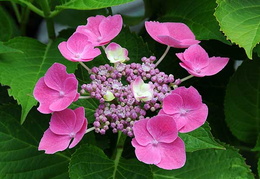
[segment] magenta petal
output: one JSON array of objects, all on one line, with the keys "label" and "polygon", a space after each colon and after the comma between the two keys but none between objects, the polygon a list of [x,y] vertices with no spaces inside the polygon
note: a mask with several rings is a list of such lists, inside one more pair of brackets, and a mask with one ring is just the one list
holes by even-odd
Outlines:
[{"label": "magenta petal", "polygon": [[52,154],[56,152],[65,150],[68,146],[71,140],[69,136],[58,135],[53,133],[50,129],[47,129],[44,133],[43,137],[42,137],[40,142],[39,145],[38,150],[45,150],[45,153],[48,154]]},{"label": "magenta petal", "polygon": [[85,134],[86,133],[87,125],[87,121],[84,119],[81,129],[77,132],[74,138],[69,147],[70,148],[72,148],[78,144],[81,140]]},{"label": "magenta petal", "polygon": [[146,30],[151,37],[156,41],[160,43],[162,43],[158,37],[160,35],[168,36],[169,34],[168,30],[167,30],[166,26],[165,26],[161,23],[157,22],[147,21],[146,20],[145,25]]},{"label": "magenta petal", "polygon": [[162,106],[163,111],[167,114],[172,114],[177,113],[181,110],[180,109],[183,105],[183,101],[181,96],[177,94],[171,94],[167,96],[163,99],[163,108]]},{"label": "magenta petal", "polygon": [[208,114],[208,109],[207,105],[203,104],[202,104],[200,108],[193,111],[191,111],[185,116],[186,118],[186,123],[183,127],[179,129],[179,132],[184,133],[190,132],[198,128],[204,124],[207,118]]},{"label": "magenta petal", "polygon": [[162,43],[169,46],[176,48],[184,48],[188,47],[189,46],[184,46],[184,47],[181,45],[181,41],[180,41],[169,36],[164,36],[160,35],[156,37],[160,40],[161,44]]},{"label": "magenta petal", "polygon": [[182,41],[181,39],[181,44],[179,44],[183,47],[181,48],[186,48],[192,45],[200,43],[200,41],[192,39],[183,39]]},{"label": "magenta petal", "polygon": [[214,75],[223,69],[227,64],[229,60],[229,58],[219,57],[211,57],[210,59],[209,57],[209,62],[208,66],[203,69],[202,69],[201,73],[205,74],[205,76],[209,76]]},{"label": "magenta petal", "polygon": [[76,116],[73,110],[69,109],[65,109],[65,110],[58,112],[54,112],[51,118],[50,123],[50,129],[53,133],[61,135],[68,135],[68,137],[71,133],[75,133],[78,131],[74,131],[74,130],[76,123]]},{"label": "magenta petal", "polygon": [[86,124],[87,119],[85,117],[85,111],[84,107],[78,107],[80,108],[76,108],[74,111],[74,112],[76,116],[76,123],[74,128],[74,132],[78,132],[78,131],[82,130],[83,124],[86,123],[85,126],[86,129],[87,122]]},{"label": "magenta petal", "polygon": [[86,45],[82,53],[81,58],[83,60],[80,60],[85,62],[93,60],[93,59],[101,54],[101,53],[100,49],[96,48],[93,48],[95,47],[91,44],[92,45]]},{"label": "magenta petal", "polygon": [[199,77],[203,77],[206,75],[202,73],[201,72],[201,68],[198,72],[198,69],[196,72],[196,69],[193,69],[192,64],[191,66],[189,62],[184,62],[186,63],[179,63],[182,68],[186,69],[188,73],[194,76]]},{"label": "magenta petal", "polygon": [[90,43],[87,36],[80,33],[77,33],[77,32],[73,34],[72,35],[68,40],[67,43],[67,47],[73,54],[78,55],[76,54],[81,54],[83,51],[86,45],[89,45]]},{"label": "magenta petal", "polygon": [[72,58],[74,58],[75,55],[67,48],[67,42],[61,42],[58,46],[58,48],[63,57],[67,59],[68,60],[73,61]]},{"label": "magenta petal", "polygon": [[162,143],[160,142],[170,143],[174,141],[177,138],[178,134],[177,127],[176,129],[176,124],[174,120],[171,116],[167,115],[158,115],[149,119],[148,123],[147,124],[147,129],[156,141]]},{"label": "magenta petal", "polygon": [[100,24],[106,17],[102,15],[98,15],[94,17],[91,17],[87,18],[87,24],[84,26],[78,26],[78,29],[77,27],[76,32],[78,32],[88,36],[90,41],[91,41],[91,42],[96,40],[96,38],[100,36],[99,27]]},{"label": "magenta petal", "polygon": [[185,164],[186,160],[185,145],[183,141],[178,137],[177,137],[175,141],[171,143],[160,143],[161,159],[160,163],[157,164],[158,167],[168,170],[177,169],[183,167]]},{"label": "magenta petal", "polygon": [[133,128],[133,130],[135,138],[139,145],[145,146],[152,142],[154,140],[153,138],[147,129],[147,123],[149,119],[144,119],[140,120],[134,123]]},{"label": "magenta petal", "polygon": [[132,144],[135,148],[135,153],[138,160],[143,162],[147,164],[158,164],[161,160],[160,149],[155,146],[151,144],[149,144],[146,146],[139,145],[139,144],[135,139],[132,139]]},{"label": "magenta petal", "polygon": [[171,37],[181,41],[181,40],[188,39],[195,40],[195,36],[188,26],[186,24],[182,23],[177,23],[167,22],[165,23],[161,23],[164,24],[166,26],[169,32],[169,36],[171,36]]}]

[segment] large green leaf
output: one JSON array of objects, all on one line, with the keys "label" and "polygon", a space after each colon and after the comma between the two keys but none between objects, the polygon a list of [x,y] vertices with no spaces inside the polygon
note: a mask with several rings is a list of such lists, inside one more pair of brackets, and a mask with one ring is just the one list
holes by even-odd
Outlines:
[{"label": "large green leaf", "polygon": [[39,141],[43,134],[44,130],[46,130],[48,125],[49,119],[48,121],[49,115],[42,115],[36,111],[36,114],[30,113],[26,122],[21,126],[19,121],[20,117],[18,114],[20,113],[19,107],[14,105],[8,105],[4,106],[0,106],[0,117],[1,115],[0,125],[0,178],[10,178],[15,179],[26,178],[49,179],[53,178],[58,179],[64,179],[69,178],[67,168],[69,164],[69,157],[61,153],[57,153],[53,155],[47,155],[42,152],[43,151],[39,152],[38,149]]},{"label": "large green leaf", "polygon": [[11,87],[9,91],[9,95],[14,97],[21,106],[22,106],[21,123],[25,120],[26,116],[32,107],[36,104],[36,100],[33,98],[32,93],[35,85],[39,78],[43,76],[48,68],[55,62],[64,63],[68,68],[68,72],[74,72],[76,67],[77,63],[73,63],[68,61],[63,58],[58,50],[57,46],[60,41],[56,41],[45,45],[33,39],[22,37],[17,38],[13,39],[3,45],[22,51],[24,53],[10,53],[0,54],[0,83]]},{"label": "large green leaf", "polygon": [[124,179],[128,178],[135,179],[148,179],[152,178],[152,174],[149,168],[149,166],[142,163],[138,161],[133,159],[129,160],[121,159],[118,163],[113,160],[109,159],[101,149],[95,146],[89,145],[84,145],[79,148],[72,156],[69,168],[70,179],[79,178],[84,178],[107,179]]},{"label": "large green leaf", "polygon": [[21,51],[16,49],[3,45],[3,42],[0,42],[0,54],[3,53],[24,53]]},{"label": "large green leaf", "polygon": [[169,171],[160,169],[156,167],[151,167],[154,175],[153,179],[166,179],[164,178],[171,179],[208,179],[253,179],[254,177],[249,168],[245,163],[244,158],[237,152],[239,151],[232,149],[234,148],[227,147],[227,150],[202,150],[187,154],[187,159],[186,163],[184,167],[180,169]]},{"label": "large green leaf", "polygon": [[202,40],[215,39],[229,44],[229,43],[224,36],[219,30],[220,28],[218,24],[218,23],[213,15],[215,9],[217,5],[215,1],[213,0],[192,0],[194,1],[188,0],[168,0],[166,4],[164,5],[166,8],[164,14],[159,20],[161,21],[168,22],[181,22],[187,24],[191,29],[196,36],[197,39]]},{"label": "large green leaf", "polygon": [[201,127],[191,132],[187,133],[180,133],[179,135],[183,140],[185,143],[186,151],[188,152],[192,152],[198,150],[206,149],[210,148],[219,149],[225,149],[225,148],[216,142],[215,142],[211,133],[210,132],[210,128],[208,124],[208,122]]},{"label": "large green leaf", "polygon": [[68,0],[67,2],[59,6],[57,6],[57,8],[68,9],[86,10],[100,9],[103,8],[114,6],[118,5],[123,4],[134,1],[134,0],[100,0]]},{"label": "large green leaf", "polygon": [[239,139],[247,143],[255,143],[258,136],[260,132],[260,102],[259,104],[260,98],[260,63],[259,59],[256,59],[252,61],[246,60],[242,64],[237,70],[234,75],[231,79],[228,85],[225,100],[225,109],[226,121],[232,133]]},{"label": "large green leaf", "polygon": [[253,49],[256,45],[256,44],[260,42],[260,18],[259,14],[260,10],[260,1],[254,0],[245,0],[241,1],[233,0],[217,0],[218,6],[216,9],[215,15],[220,25],[221,29],[227,37],[229,39],[234,43],[238,44],[239,46],[244,48],[248,57],[251,59],[252,57],[252,53]]},{"label": "large green leaf", "polygon": [[[18,33],[17,30],[18,29],[17,26],[16,26],[14,21],[10,15],[0,6],[0,28],[1,26],[0,31],[0,41],[6,41],[10,39],[16,35]],[[1,46],[0,48],[1,50]]]}]

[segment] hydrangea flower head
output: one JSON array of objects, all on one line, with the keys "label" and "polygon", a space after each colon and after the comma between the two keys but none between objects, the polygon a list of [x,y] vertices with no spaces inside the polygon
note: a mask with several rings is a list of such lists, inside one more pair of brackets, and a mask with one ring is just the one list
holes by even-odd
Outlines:
[{"label": "hydrangea flower head", "polygon": [[105,52],[107,56],[108,60],[109,58],[110,63],[117,63],[121,62],[121,63],[126,61],[129,60],[128,55],[128,50],[124,48],[123,48],[119,45],[116,43],[113,42],[111,43],[106,47]]},{"label": "hydrangea flower head", "polygon": [[172,116],[175,121],[176,122],[178,131],[184,133],[189,132],[196,129],[205,123],[208,113],[208,108],[206,104],[202,103],[202,99],[200,94],[198,92],[194,87],[184,88],[186,87],[178,87],[178,88],[172,91],[169,95],[164,98],[162,110],[160,110],[159,114],[166,114]]},{"label": "hydrangea flower head", "polygon": [[138,77],[131,83],[131,87],[132,93],[133,93],[136,100],[139,101],[145,101],[143,102],[150,101],[153,97],[153,85],[145,83],[144,82],[141,78],[142,77]]},{"label": "hydrangea flower head", "polygon": [[117,15],[111,16],[106,17],[101,15],[98,15],[94,17],[89,17],[87,20],[87,24],[83,26],[78,26],[77,30],[75,31],[85,35],[88,36],[88,39],[93,45],[98,46],[106,45],[107,44],[114,38],[118,35],[122,28],[123,22],[121,15]]},{"label": "hydrangea flower head", "polygon": [[36,85],[33,92],[34,97],[40,104],[38,108],[39,111],[46,114],[51,113],[55,111],[59,111],[63,110],[69,106],[72,102],[77,100],[79,96],[79,93],[77,92],[78,86],[78,82],[74,74],[68,74],[66,71],[66,66],[63,65],[58,63],[54,63],[47,71],[44,77],[41,77],[36,84]]},{"label": "hydrangea flower head", "polygon": [[65,150],[67,147],[72,148],[78,144],[83,137],[86,131],[87,127],[87,121],[85,117],[85,111],[83,107],[80,107],[74,110],[70,109],[66,109],[62,111],[58,112],[54,112],[51,118],[50,124],[49,128],[45,131],[38,148],[40,150],[45,150],[46,155],[47,154],[52,154],[56,152]]},{"label": "hydrangea flower head", "polygon": [[167,22],[163,23],[150,21],[146,21],[148,22],[145,22],[145,27],[150,36],[156,41],[163,44],[173,47],[178,48],[186,48],[194,44],[201,42],[197,40],[196,41],[195,36],[188,26],[182,23],[177,23]]},{"label": "hydrangea flower head", "polygon": [[138,159],[139,160],[147,164],[153,164],[161,168],[170,170],[180,168],[185,165],[186,158],[185,147],[184,143],[178,136],[178,131],[176,127],[175,121],[173,120],[171,116],[165,115],[158,115],[149,119],[143,119],[138,121],[134,123],[133,130],[135,138],[132,139],[132,144],[135,148],[135,153]]},{"label": "hydrangea flower head", "polygon": [[190,74],[197,77],[201,77],[214,75],[223,69],[227,64],[229,60],[229,58],[221,57],[211,57],[209,58],[208,54],[201,46],[196,44],[191,46],[182,53],[178,53],[176,54],[178,58],[182,61],[180,64],[183,68],[187,70]]},{"label": "hydrangea flower head", "polygon": [[64,58],[66,58],[66,59],[74,62],[78,62],[80,61],[85,62],[93,60],[96,57],[101,54],[100,50],[98,48],[94,48],[94,47],[91,42],[90,43],[87,36],[79,33],[74,33],[68,40],[67,42],[61,42],[58,46],[59,51],[60,51]]}]

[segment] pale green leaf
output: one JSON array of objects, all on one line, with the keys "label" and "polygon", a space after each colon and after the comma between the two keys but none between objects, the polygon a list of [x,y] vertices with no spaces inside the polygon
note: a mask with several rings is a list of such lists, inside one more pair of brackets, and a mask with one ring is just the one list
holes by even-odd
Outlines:
[{"label": "pale green leaf", "polygon": [[70,0],[65,3],[56,7],[56,8],[67,9],[87,10],[99,9],[109,7],[118,5],[123,4],[134,1],[134,0],[99,0]]},{"label": "pale green leaf", "polygon": [[169,171],[161,169],[157,167],[152,167],[153,175],[153,179],[255,179],[249,168],[246,164],[243,157],[238,153],[238,151],[230,147],[226,147],[228,150],[211,150],[213,149],[202,150],[190,153],[187,153],[187,159],[186,163],[184,167],[179,169]]},{"label": "pale green leaf", "polygon": [[38,147],[41,136],[42,137],[44,130],[46,130],[48,126],[48,121],[49,115],[44,116],[37,112],[34,114],[30,113],[26,122],[22,125],[20,125],[19,116],[20,111],[18,106],[12,105],[0,106],[0,114],[1,118],[0,123],[0,179],[10,179],[8,178],[16,179],[26,178],[37,179],[65,179],[69,178],[67,169],[68,167],[70,158],[62,153],[57,153],[53,155],[45,155],[42,151],[38,151]]},{"label": "pale green leaf", "polygon": [[192,152],[198,150],[206,149],[210,148],[219,149],[226,149],[215,141],[210,131],[210,128],[207,122],[203,126],[191,132],[187,133],[180,133],[179,135],[183,140],[185,143],[186,151],[188,152]]},{"label": "pale green leaf", "polygon": [[22,107],[21,123],[23,123],[28,113],[33,106],[37,104],[36,100],[34,99],[32,94],[35,85],[39,78],[43,76],[47,70],[54,62],[58,62],[63,64],[68,67],[68,72],[73,72],[76,68],[77,63],[73,63],[66,60],[62,57],[57,47],[60,41],[56,41],[48,44],[47,46],[33,39],[22,37],[17,38],[13,39],[3,45],[22,51],[24,53],[10,53],[0,54],[0,83],[4,85],[10,86],[9,93],[10,96],[13,96]]},{"label": "pale green leaf", "polygon": [[128,178],[135,179],[148,179],[152,178],[151,172],[148,165],[143,164],[135,159],[128,160],[122,159],[117,163],[113,160],[109,159],[101,149],[95,146],[89,145],[84,145],[79,148],[72,156],[69,168],[69,174],[71,179],[81,178],[110,179],[124,179]]},{"label": "pale green leaf", "polygon": [[24,53],[22,51],[9,47],[4,45],[3,42],[0,42],[0,54],[3,53]]},{"label": "pale green leaf", "polygon": [[240,140],[247,143],[251,143],[255,144],[255,143],[260,132],[260,80],[260,62],[258,58],[252,61],[248,60],[244,61],[240,67],[237,70],[231,79],[227,87],[226,95],[225,100],[225,111],[226,121],[232,133]]},{"label": "pale green leaf", "polygon": [[251,59],[252,55],[253,48],[260,42],[260,14],[259,16],[260,8],[260,1],[254,0],[245,0],[241,1],[233,0],[217,0],[218,6],[216,9],[215,15],[219,23],[221,29],[227,37],[229,39],[234,43],[238,44],[239,46],[244,48],[248,57]]}]

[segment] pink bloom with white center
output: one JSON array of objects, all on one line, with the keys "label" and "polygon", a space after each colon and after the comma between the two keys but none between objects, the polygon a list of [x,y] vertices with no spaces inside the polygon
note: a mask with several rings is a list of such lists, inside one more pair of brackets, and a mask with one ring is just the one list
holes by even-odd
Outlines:
[{"label": "pink bloom with white center", "polygon": [[52,154],[56,152],[65,150],[67,147],[72,148],[78,144],[83,137],[86,131],[87,127],[87,120],[85,117],[85,111],[83,107],[80,107],[74,110],[70,109],[66,109],[62,111],[58,112],[54,112],[51,118],[49,127],[44,133],[39,145],[38,150],[45,150],[46,155],[47,154]]},{"label": "pink bloom with white center", "polygon": [[145,27],[150,36],[156,41],[163,44],[173,47],[178,48],[186,48],[194,44],[201,42],[197,40],[196,41],[195,36],[188,26],[182,23],[177,23],[167,22],[163,23],[150,21],[146,21],[145,23]]},{"label": "pink bloom with white center", "polygon": [[42,113],[46,114],[51,113],[55,111],[59,111],[63,110],[68,107],[71,103],[77,100],[79,96],[79,93],[77,92],[78,86],[78,82],[74,74],[68,74],[66,71],[66,66],[63,65],[58,63],[54,63],[47,71],[45,75],[38,80],[34,89],[33,93],[34,97],[40,104],[38,108],[38,110]]},{"label": "pink bloom with white center", "polygon": [[118,44],[113,42],[111,43],[106,47],[105,52],[107,56],[108,60],[109,58],[110,63],[117,63],[121,62],[121,63],[126,61],[129,60],[128,55],[128,50],[124,48],[123,48]]},{"label": "pink bloom with white center", "polygon": [[78,26],[76,30],[76,31],[85,35],[88,36],[89,41],[95,46],[100,46],[108,44],[110,41],[118,35],[122,28],[123,22],[121,15],[117,15],[111,16],[106,17],[101,15],[98,15],[94,17],[90,17],[87,19],[87,23],[86,25]]},{"label": "pink bloom with white center", "polygon": [[188,73],[194,76],[199,77],[209,76],[214,75],[223,69],[227,64],[229,60],[229,58],[223,57],[211,57],[209,58],[208,54],[201,46],[196,44],[191,46],[182,53],[176,53],[177,57],[183,62],[180,63],[181,67],[182,67],[188,71]]},{"label": "pink bloom with white center", "polygon": [[67,42],[61,42],[58,46],[59,51],[60,51],[64,58],[65,58],[70,61],[77,62],[87,62],[92,60],[96,57],[101,54],[101,52],[98,48],[94,48],[94,45],[91,43],[86,35],[78,33],[74,33],[68,40]]},{"label": "pink bloom with white center", "polygon": [[164,98],[162,110],[160,110],[159,114],[166,114],[172,116],[176,123],[178,131],[182,133],[184,133],[192,131],[196,129],[204,124],[207,118],[208,114],[208,108],[206,104],[202,103],[202,97],[194,87],[184,88],[186,87],[178,87],[178,88],[172,91],[169,95]]},{"label": "pink bloom with white center", "polygon": [[131,81],[131,87],[132,93],[133,93],[136,100],[139,101],[144,101],[142,102],[150,101],[153,97],[153,88],[154,88],[152,84],[144,83],[144,81],[140,78],[142,77],[140,77],[136,78],[132,83]]},{"label": "pink bloom with white center", "polygon": [[135,138],[132,139],[132,144],[135,148],[135,152],[137,159],[147,164],[153,164],[161,168],[169,170],[175,169],[183,167],[186,161],[185,145],[181,138],[178,137],[178,131],[176,127],[176,123],[172,117],[167,115],[158,115],[148,119],[143,119],[135,122],[133,126],[133,130]]}]

